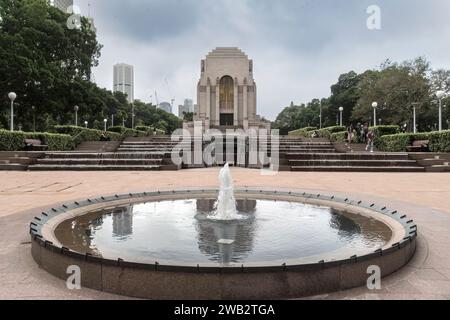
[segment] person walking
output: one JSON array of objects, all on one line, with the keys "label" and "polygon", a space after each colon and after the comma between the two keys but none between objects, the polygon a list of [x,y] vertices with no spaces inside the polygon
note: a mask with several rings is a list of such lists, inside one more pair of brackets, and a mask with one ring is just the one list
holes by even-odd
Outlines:
[{"label": "person walking", "polygon": [[348,143],[352,143],[353,139],[353,135],[354,131],[353,124],[350,124],[350,125],[347,129]]},{"label": "person walking", "polygon": [[366,143],[367,141],[367,135],[369,132],[369,126],[367,122],[362,126],[361,137],[362,135],[362,143]]},{"label": "person walking", "polygon": [[366,151],[370,151],[370,153],[373,153],[374,151],[374,146],[375,134],[373,130],[369,130],[368,134],[367,135],[367,139],[368,143],[366,147]]}]

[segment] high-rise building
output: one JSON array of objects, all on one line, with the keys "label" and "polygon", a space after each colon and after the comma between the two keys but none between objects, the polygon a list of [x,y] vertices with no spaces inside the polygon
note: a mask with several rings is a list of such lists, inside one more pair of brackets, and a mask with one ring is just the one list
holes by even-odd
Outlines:
[{"label": "high-rise building", "polygon": [[67,13],[67,9],[71,6],[73,6],[73,0],[49,0],[50,5],[51,5],[57,8],[66,13]]},{"label": "high-rise building", "polygon": [[180,118],[184,118],[184,114],[187,113],[194,113],[194,107],[193,100],[191,99],[185,99],[184,104],[185,105],[180,105],[179,108],[178,113]]},{"label": "high-rise building", "polygon": [[170,103],[166,102],[161,102],[158,106],[158,108],[163,110],[167,112],[168,113],[172,113],[172,105]]},{"label": "high-rise building", "polygon": [[132,65],[122,63],[114,65],[114,73],[113,92],[121,92],[127,95],[127,99],[131,104],[134,100],[134,70]]}]

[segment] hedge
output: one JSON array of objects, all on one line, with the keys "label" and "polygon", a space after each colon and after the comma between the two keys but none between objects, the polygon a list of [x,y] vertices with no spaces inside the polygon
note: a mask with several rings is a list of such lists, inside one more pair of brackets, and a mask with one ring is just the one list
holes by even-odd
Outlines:
[{"label": "hedge", "polygon": [[430,133],[399,133],[401,134],[396,134],[383,136],[375,139],[375,145],[379,151],[393,152],[405,152],[407,147],[411,146],[415,140],[428,140],[430,137]]},{"label": "hedge", "polygon": [[308,132],[308,136],[312,136],[313,133],[316,132],[318,133],[319,137],[324,138],[331,139],[331,135],[335,133],[339,133],[347,130],[346,129],[346,128],[342,126],[333,126],[335,127],[330,127],[318,130],[313,130]]},{"label": "hedge", "polygon": [[135,130],[121,126],[115,126],[107,129],[108,132],[118,133],[119,134],[123,136],[121,137],[137,137],[148,136],[148,135],[147,131],[141,130]]},{"label": "hedge", "polygon": [[[330,135],[330,141],[333,142],[347,142],[348,136],[348,132],[346,131],[342,131],[340,132],[334,133]],[[353,135],[352,143],[357,143],[358,141],[358,137],[357,135]]]},{"label": "hedge", "polygon": [[41,133],[13,132],[8,131],[4,130],[0,130],[0,151],[19,151],[24,150],[25,146],[25,139],[40,139],[43,145],[47,145],[49,151],[66,151],[74,149],[74,143],[72,137],[69,135],[63,134]]},{"label": "hedge", "polygon": [[164,130],[158,129],[153,128],[155,127],[145,126],[137,126],[135,129],[139,131],[141,131],[145,132],[150,135],[154,135],[155,130],[156,132],[156,134],[159,135],[165,135],[166,132]]},{"label": "hedge", "polygon": [[[99,141],[103,133],[102,131],[93,129],[89,129],[81,127],[73,126],[55,126],[54,129],[57,133],[62,134],[67,134],[71,136],[74,140],[74,144],[77,145],[85,141]],[[120,141],[124,139],[120,133],[111,132],[107,132],[107,136],[113,141]]]},{"label": "hedge", "polygon": [[450,130],[445,130],[447,131],[437,132],[433,132],[428,135],[430,141],[430,145],[429,146],[431,151],[433,152],[437,152],[446,153],[450,152]]},{"label": "hedge", "polygon": [[375,137],[381,137],[387,135],[392,135],[399,134],[400,132],[400,127],[395,125],[391,125],[393,126],[382,126],[370,127],[370,131],[371,130],[375,133]]},{"label": "hedge", "polygon": [[387,135],[376,139],[375,143],[377,147],[380,151],[393,152],[403,152],[407,151],[407,147],[412,145],[415,140],[429,140],[430,142],[429,147],[431,152],[450,152],[450,131],[445,131],[441,132],[421,133],[414,134],[410,133],[391,135]]},{"label": "hedge", "polygon": [[290,136],[301,136],[306,137],[310,131],[317,130],[317,128],[315,127],[305,127],[307,128],[302,128],[297,130],[291,131],[287,134]]}]

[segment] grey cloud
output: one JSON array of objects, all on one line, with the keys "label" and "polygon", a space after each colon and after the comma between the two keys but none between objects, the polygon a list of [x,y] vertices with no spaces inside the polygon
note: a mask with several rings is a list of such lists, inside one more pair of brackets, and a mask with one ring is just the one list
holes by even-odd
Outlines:
[{"label": "grey cloud", "polygon": [[[255,62],[255,74],[259,89],[259,110],[261,114],[272,118],[291,101],[304,102],[314,97],[328,96],[331,84],[337,80],[339,74],[351,70],[360,71],[378,66],[386,57],[395,60],[410,59],[420,55],[426,55],[436,67],[450,68],[448,59],[449,49],[445,41],[450,35],[450,22],[447,16],[450,9],[450,1],[432,0],[208,0],[155,0],[147,1],[98,0],[92,1],[92,13],[97,23],[99,40],[105,45],[99,67],[95,72],[97,83],[110,89],[112,64],[121,61],[132,63],[136,68],[136,96],[148,100],[151,91],[157,90],[166,101],[172,95],[180,104],[187,96],[195,99],[200,60],[215,46],[240,46]],[[382,31],[369,31],[366,27],[366,8],[373,4],[380,5],[382,12]],[[77,1],[86,13],[88,0]],[[166,77],[170,85],[171,94],[164,84]]]}]

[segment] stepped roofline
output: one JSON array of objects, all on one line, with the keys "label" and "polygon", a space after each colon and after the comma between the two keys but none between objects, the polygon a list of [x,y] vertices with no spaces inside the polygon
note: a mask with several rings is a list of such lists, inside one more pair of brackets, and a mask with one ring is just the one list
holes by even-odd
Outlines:
[{"label": "stepped roofline", "polygon": [[224,58],[234,58],[239,57],[248,59],[248,57],[243,51],[236,47],[217,47],[217,48],[210,52],[207,56],[207,58],[213,58],[217,57]]}]

